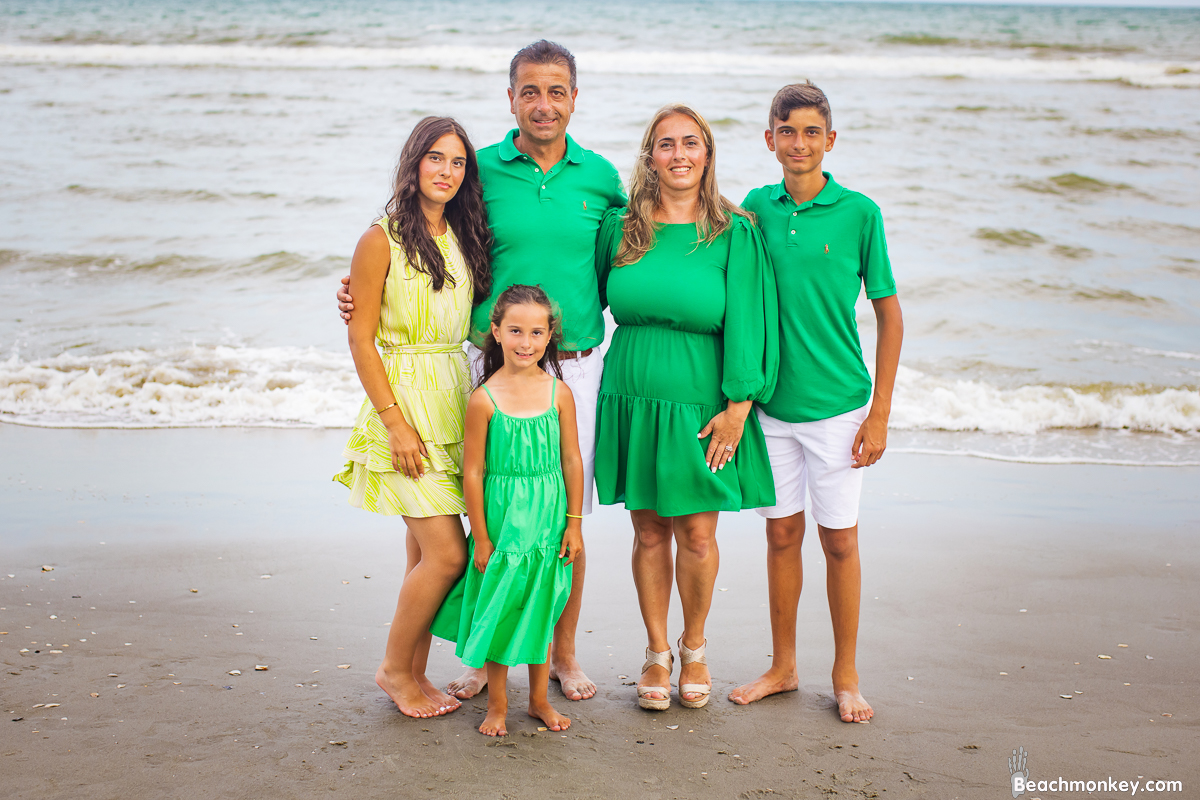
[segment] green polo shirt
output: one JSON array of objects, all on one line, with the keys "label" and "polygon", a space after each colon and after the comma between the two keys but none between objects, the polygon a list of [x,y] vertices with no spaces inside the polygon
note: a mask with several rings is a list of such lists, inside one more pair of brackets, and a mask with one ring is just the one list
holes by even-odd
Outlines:
[{"label": "green polo shirt", "polygon": [[862,407],[870,401],[872,382],[863,359],[856,321],[855,305],[862,286],[870,300],[895,295],[896,289],[888,256],[881,212],[871,199],[842,187],[826,172],[827,184],[815,198],[798,206],[782,183],[752,190],[741,205],[755,214],[773,262],[779,294],[780,338],[780,367],[776,392],[761,408],[773,418],[792,423],[826,419]]},{"label": "green polo shirt", "polygon": [[627,204],[617,170],[607,159],[581,147],[567,134],[565,157],[544,174],[534,159],[520,152],[513,143],[519,131],[514,129],[500,142],[477,151],[483,192],[494,240],[492,255],[493,287],[491,295],[473,310],[471,341],[479,347],[490,329],[490,315],[497,296],[513,284],[540,285],[562,311],[563,351],[579,351],[600,345],[605,335],[595,265],[595,247],[600,221],[607,209]]}]

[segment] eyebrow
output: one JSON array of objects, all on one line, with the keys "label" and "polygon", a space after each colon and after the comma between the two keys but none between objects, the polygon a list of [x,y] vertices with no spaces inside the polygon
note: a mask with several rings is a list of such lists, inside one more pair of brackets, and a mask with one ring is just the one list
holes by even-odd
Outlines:
[{"label": "eyebrow", "polygon": [[[520,89],[521,92],[532,89],[535,90],[540,90],[539,86],[535,84],[525,84]],[[567,91],[567,86],[563,84],[554,84],[548,87],[549,90],[560,90]]]}]

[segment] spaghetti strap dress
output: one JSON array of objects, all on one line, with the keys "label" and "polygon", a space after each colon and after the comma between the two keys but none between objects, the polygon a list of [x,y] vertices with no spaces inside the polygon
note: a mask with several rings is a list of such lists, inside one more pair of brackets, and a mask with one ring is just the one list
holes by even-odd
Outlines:
[{"label": "spaghetti strap dress", "polygon": [[474,285],[452,229],[435,239],[453,282],[447,279],[441,291],[433,291],[429,276],[413,268],[384,218],[375,222],[385,231],[390,247],[390,265],[384,288],[376,337],[393,395],[408,423],[417,431],[429,455],[422,458],[425,474],[414,480],[393,469],[387,430],[369,399],[364,400],[343,453],[345,468],[333,478],[350,489],[349,504],[380,514],[419,517],[462,514],[466,511],[462,491],[462,460],[465,408],[470,389],[470,371],[463,344],[469,332]]},{"label": "spaghetti strap dress", "polygon": [[483,574],[473,564],[474,538],[468,538],[468,566],[441,606],[430,627],[431,634],[456,643],[456,655],[468,666],[480,668],[490,661],[508,666],[545,663],[554,628],[566,604],[572,585],[572,567],[558,556],[566,526],[566,495],[560,455],[560,425],[553,398],[557,388],[557,379],[552,389],[550,409],[534,417],[510,417],[501,410],[487,387],[483,386],[495,408],[487,433],[483,494],[488,535],[495,548]]}]

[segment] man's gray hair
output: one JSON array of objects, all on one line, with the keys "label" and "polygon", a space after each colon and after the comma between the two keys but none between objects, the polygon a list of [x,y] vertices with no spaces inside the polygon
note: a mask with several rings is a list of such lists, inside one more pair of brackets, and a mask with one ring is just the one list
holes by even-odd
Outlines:
[{"label": "man's gray hair", "polygon": [[570,77],[570,88],[573,92],[576,87],[576,65],[574,55],[568,50],[559,44],[542,39],[523,48],[515,54],[510,64],[509,76],[511,89],[516,90],[517,74],[518,69],[521,64],[543,65],[556,64],[568,68]]}]

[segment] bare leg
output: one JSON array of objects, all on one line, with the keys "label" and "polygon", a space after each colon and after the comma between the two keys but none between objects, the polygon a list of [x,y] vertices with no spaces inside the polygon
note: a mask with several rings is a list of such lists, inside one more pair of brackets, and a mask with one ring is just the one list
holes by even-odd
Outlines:
[{"label": "bare leg", "polygon": [[[649,510],[630,511],[635,534],[632,558],[633,574],[643,621],[645,625],[650,649],[656,652],[663,652],[672,648],[667,633],[667,622],[673,578],[672,540],[673,536],[672,519],[662,517]],[[665,668],[655,665],[641,675],[638,685],[648,687],[670,687],[670,675]],[[669,692],[662,694],[651,692],[646,695],[653,699],[669,699]]]},{"label": "bare leg", "polygon": [[858,530],[856,526],[840,529],[818,528],[827,563],[827,589],[835,642],[835,657],[832,675],[833,688],[841,719],[846,722],[867,722],[873,717],[873,710],[860,693],[856,668],[856,647],[860,608],[861,574],[857,535]]},{"label": "bare leg", "polygon": [[563,694],[570,700],[580,700],[594,697],[597,687],[584,673],[575,656],[575,638],[582,602],[586,557],[586,553],[581,553],[572,564],[572,588],[566,606],[555,626],[549,661],[549,678],[560,682]]},{"label": "bare leg", "polygon": [[[705,624],[710,608],[719,565],[719,556],[716,539],[718,513],[714,511],[680,516],[673,519],[674,535],[677,543],[676,566],[676,579],[684,617],[683,645],[690,649],[696,649],[705,645]],[[694,662],[681,666],[679,684],[712,684],[707,664]],[[703,693],[687,692],[679,696],[690,701],[702,698]]]},{"label": "bare leg", "polygon": [[734,689],[728,697],[732,702],[744,705],[776,693],[794,691],[799,687],[796,667],[796,640],[797,610],[803,582],[802,545],[805,529],[804,513],[800,512],[790,517],[766,520],[767,548],[767,573],[773,650],[771,667],[757,679]]},{"label": "bare leg", "polygon": [[543,721],[550,731],[563,731],[570,727],[570,719],[556,711],[551,705],[548,698],[549,666],[548,663],[528,665],[529,675],[529,699],[528,714],[532,717]]},{"label": "bare leg", "polygon": [[400,592],[383,659],[376,673],[376,681],[406,716],[431,717],[454,710],[426,696],[413,670],[418,661],[419,642],[428,635],[428,628],[438,607],[464,568],[466,561],[466,547],[462,525],[459,516],[446,515],[427,518],[404,517],[410,533],[415,539],[420,552],[420,559],[407,573]]},{"label": "bare leg", "polygon": [[506,719],[508,704],[506,685],[508,666],[492,662],[488,662],[486,666],[487,677],[492,688],[489,693],[487,711],[485,719],[479,728],[480,733],[490,736],[507,736]]},{"label": "bare leg", "polygon": [[[433,636],[427,631],[418,639],[414,655],[413,675],[425,694],[442,709],[454,710],[462,705],[457,699],[436,688],[426,677],[427,662]],[[406,578],[421,560],[421,553],[419,544],[410,529],[406,534],[407,565],[405,572]]]}]

